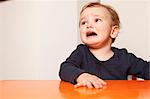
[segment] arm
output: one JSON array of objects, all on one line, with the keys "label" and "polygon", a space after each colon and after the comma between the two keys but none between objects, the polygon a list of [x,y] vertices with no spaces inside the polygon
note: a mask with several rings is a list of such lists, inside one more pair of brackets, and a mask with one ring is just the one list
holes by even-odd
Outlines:
[{"label": "arm", "polygon": [[128,56],[129,61],[130,63],[129,74],[133,74],[140,78],[142,78],[146,80],[150,79],[150,62],[149,62],[142,60],[144,59],[138,58],[134,55],[130,53]]},{"label": "arm", "polygon": [[76,84],[75,87],[86,86],[89,88],[93,88],[93,87],[97,88],[101,88],[103,84],[104,86],[106,83],[101,79],[95,75],[89,74],[86,70],[82,69],[82,63],[84,59],[83,60],[83,55],[84,51],[79,45],[76,50],[72,52],[72,54],[68,57],[70,58],[67,58],[65,62],[62,63],[60,68],[59,75],[62,80],[70,82],[74,84]]},{"label": "arm", "polygon": [[62,80],[70,82],[74,84],[76,83],[76,78],[81,74],[85,72],[82,68],[81,70],[82,58],[83,58],[82,54],[80,50],[81,50],[81,46],[79,45],[76,50],[74,50],[71,54],[66,60],[67,61],[64,61],[61,65],[59,73],[59,75]]}]

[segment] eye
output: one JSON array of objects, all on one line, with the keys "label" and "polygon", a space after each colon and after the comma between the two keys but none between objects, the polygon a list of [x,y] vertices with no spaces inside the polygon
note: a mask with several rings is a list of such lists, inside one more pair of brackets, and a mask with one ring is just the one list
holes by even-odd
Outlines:
[{"label": "eye", "polygon": [[83,21],[79,24],[84,25],[86,24],[86,21]]},{"label": "eye", "polygon": [[95,22],[101,22],[102,20],[98,18],[97,19],[96,17]]}]

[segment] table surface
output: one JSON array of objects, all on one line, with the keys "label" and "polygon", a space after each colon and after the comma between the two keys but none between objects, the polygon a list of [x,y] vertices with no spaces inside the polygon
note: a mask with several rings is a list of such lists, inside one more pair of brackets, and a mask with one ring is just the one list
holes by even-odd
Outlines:
[{"label": "table surface", "polygon": [[85,88],[87,87],[74,88],[73,85],[67,82],[62,81],[58,80],[1,80],[0,83],[0,99],[150,99],[150,80],[141,81],[131,80],[132,81],[126,80],[106,80],[107,84],[107,86],[105,86],[101,89],[94,89],[96,88],[91,89]]}]

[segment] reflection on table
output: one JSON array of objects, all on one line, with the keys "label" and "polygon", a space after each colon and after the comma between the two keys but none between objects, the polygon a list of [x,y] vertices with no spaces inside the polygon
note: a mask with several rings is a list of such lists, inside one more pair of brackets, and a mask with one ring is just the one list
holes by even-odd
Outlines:
[{"label": "reflection on table", "polygon": [[132,81],[122,80],[106,80],[107,84],[107,86],[105,86],[101,89],[89,89],[85,87],[75,88],[74,88],[73,84],[66,82],[58,80],[1,80],[0,83],[0,99],[150,99],[150,80],[142,81],[130,80]]},{"label": "reflection on table", "polygon": [[77,88],[73,88],[72,85],[69,84],[65,82],[61,82],[60,85],[60,91],[63,97],[67,98],[68,99],[150,99],[150,81],[138,81],[134,80],[130,81],[124,80],[109,80],[105,82],[109,83],[107,84],[109,85],[105,86],[101,89],[89,89],[85,87]]}]

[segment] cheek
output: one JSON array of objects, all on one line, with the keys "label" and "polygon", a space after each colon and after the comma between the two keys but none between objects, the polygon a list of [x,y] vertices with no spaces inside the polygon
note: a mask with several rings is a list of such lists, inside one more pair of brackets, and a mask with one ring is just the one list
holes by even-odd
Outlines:
[{"label": "cheek", "polygon": [[84,28],[80,28],[80,35],[86,34],[85,33],[85,29]]},{"label": "cheek", "polygon": [[102,26],[104,27],[97,28],[98,33],[105,35],[106,35],[110,34],[111,30],[109,26]]},{"label": "cheek", "polygon": [[83,31],[82,27],[81,29],[80,27],[80,37],[82,40],[83,37],[83,33],[84,35]]}]

